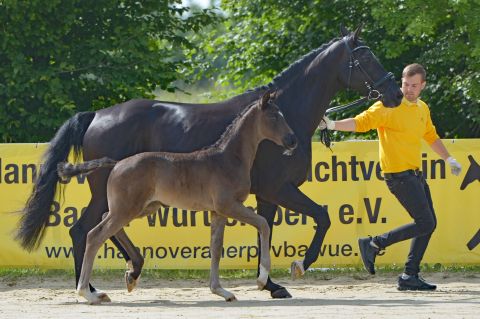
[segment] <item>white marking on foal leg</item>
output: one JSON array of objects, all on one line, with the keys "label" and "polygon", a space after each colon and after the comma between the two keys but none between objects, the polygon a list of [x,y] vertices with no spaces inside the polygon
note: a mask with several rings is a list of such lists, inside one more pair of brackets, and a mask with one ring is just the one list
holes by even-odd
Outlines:
[{"label": "white marking on foal leg", "polygon": [[140,274],[139,277],[136,279],[135,280],[131,274],[135,271],[134,270],[133,264],[131,260],[128,260],[126,265],[129,270],[128,269],[125,273],[125,281],[127,288],[128,292],[131,292],[137,285],[139,281],[140,277]]},{"label": "white marking on foal leg", "polygon": [[258,287],[259,290],[263,290],[267,282],[269,273],[267,269],[264,266],[260,264],[260,273],[257,279],[257,283]]},{"label": "white marking on foal leg", "polygon": [[93,305],[96,304],[100,304],[102,300],[97,294],[90,292],[90,289],[88,288],[81,288],[80,285],[77,288],[77,294],[80,296],[85,298],[89,304]]},{"label": "white marking on foal leg", "polygon": [[134,270],[133,266],[133,262],[130,260],[129,259],[126,263],[126,267],[131,271],[133,272]]},{"label": "white marking on foal leg", "polygon": [[101,302],[111,302],[111,300],[107,294],[103,291],[96,289],[92,292]]}]

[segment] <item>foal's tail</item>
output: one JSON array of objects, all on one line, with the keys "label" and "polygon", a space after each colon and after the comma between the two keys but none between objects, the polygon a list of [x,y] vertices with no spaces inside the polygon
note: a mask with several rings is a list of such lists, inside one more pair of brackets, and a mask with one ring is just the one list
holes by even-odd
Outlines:
[{"label": "foal's tail", "polygon": [[37,248],[43,237],[45,228],[50,216],[50,211],[56,192],[57,183],[59,179],[57,172],[57,164],[62,161],[66,160],[72,147],[74,151],[74,158],[77,158],[81,150],[83,142],[83,138],[90,124],[95,116],[95,112],[82,112],[75,115],[64,123],[50,142],[48,148],[43,156],[43,163],[33,186],[33,190],[22,211],[22,215],[19,222],[19,228],[15,236],[23,248],[29,251]]},{"label": "foal's tail", "polygon": [[57,170],[59,176],[63,178],[68,177],[72,177],[81,174],[87,175],[99,168],[110,168],[116,165],[117,161],[111,159],[107,157],[102,158],[89,161],[77,164],[72,164],[65,162],[58,163]]}]

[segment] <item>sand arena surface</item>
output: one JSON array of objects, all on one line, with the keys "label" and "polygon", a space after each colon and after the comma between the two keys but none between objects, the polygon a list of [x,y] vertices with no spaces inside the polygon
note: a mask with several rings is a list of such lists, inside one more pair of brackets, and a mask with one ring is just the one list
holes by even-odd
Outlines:
[{"label": "sand arena surface", "polygon": [[206,280],[166,280],[141,278],[139,286],[131,293],[127,293],[122,277],[107,280],[94,277],[93,284],[108,293],[113,302],[95,306],[88,305],[82,298],[77,296],[73,288],[73,279],[65,276],[58,278],[52,277],[0,278],[0,318],[116,318],[210,318],[319,318],[449,318],[480,318],[480,274],[470,273],[427,273],[425,278],[439,286],[436,292],[400,292],[396,290],[396,275],[392,274],[360,277],[343,275],[339,276],[331,275],[329,280],[325,280],[306,277],[296,281],[288,279],[278,279],[279,283],[286,286],[293,295],[293,299],[279,300],[272,300],[267,292],[256,290],[255,280],[223,280],[222,285],[236,295],[238,301],[229,303],[215,295],[211,294]]}]

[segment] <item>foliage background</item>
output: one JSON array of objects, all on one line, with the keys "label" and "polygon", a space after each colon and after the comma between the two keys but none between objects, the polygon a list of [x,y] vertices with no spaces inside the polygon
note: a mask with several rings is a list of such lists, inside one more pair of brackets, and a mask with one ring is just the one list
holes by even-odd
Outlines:
[{"label": "foliage background", "polygon": [[[201,42],[204,56],[199,59],[203,76],[215,79],[215,84],[229,87],[228,95],[242,92],[249,88],[269,82],[274,76],[304,54],[339,35],[339,25],[343,24],[352,29],[363,23],[362,37],[375,53],[386,69],[393,72],[399,82],[403,66],[415,62],[423,64],[427,68],[428,85],[422,96],[432,110],[433,120],[441,137],[450,138],[480,137],[480,18],[480,0],[424,0],[304,1],[246,0],[222,0],[221,6],[227,17],[221,27],[211,31]],[[333,104],[344,103],[358,97],[353,95],[340,94]],[[363,109],[355,109],[332,117],[343,118],[357,114]],[[375,137],[377,133],[373,131],[363,136]],[[343,133],[336,132],[337,139],[345,137]]]},{"label": "foliage background", "polygon": [[[1,142],[38,142],[50,140],[61,123],[76,112],[101,108],[132,98],[152,97],[155,89],[174,90],[179,86],[195,99],[206,99],[205,95],[199,97],[197,93],[206,86],[210,100],[220,100],[269,82],[273,77],[309,51],[338,36],[341,22],[351,30],[364,23],[362,37],[375,53],[386,69],[393,72],[399,81],[404,65],[414,62],[425,64],[429,83],[422,97],[431,106],[433,119],[442,138],[480,137],[480,14],[480,0],[373,0],[355,1],[337,0],[323,1],[232,0],[212,1],[220,9],[185,8],[180,0],[145,1],[81,0],[26,1],[0,0],[0,129]],[[358,97],[351,93],[341,93],[332,104],[344,103]],[[334,115],[340,118],[356,115],[362,108]],[[345,138],[343,134],[336,132],[336,139]],[[376,137],[373,131],[363,137]]]},{"label": "foliage background", "polygon": [[173,90],[173,82],[181,77],[178,68],[191,68],[183,53],[194,45],[187,38],[188,33],[199,32],[218,18],[211,10],[186,11],[180,0],[146,0],[142,1],[90,0],[32,0],[26,1],[0,0],[0,142],[42,142],[50,140],[61,124],[76,112],[101,108],[133,98],[153,97],[153,90],[158,87]]}]

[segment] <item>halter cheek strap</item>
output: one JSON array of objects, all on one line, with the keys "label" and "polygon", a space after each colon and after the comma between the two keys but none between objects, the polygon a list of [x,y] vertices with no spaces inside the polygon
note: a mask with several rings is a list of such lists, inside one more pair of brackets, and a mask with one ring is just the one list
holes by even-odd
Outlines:
[{"label": "halter cheek strap", "polygon": [[[351,78],[353,68],[358,68],[363,75],[366,81],[364,82],[368,90],[368,95],[348,104],[329,108],[326,110],[325,115],[360,105],[367,101],[375,101],[380,99],[383,95],[378,89],[383,83],[389,80],[395,80],[394,74],[391,72],[387,72],[382,78],[375,82],[372,79],[363,67],[358,59],[356,58],[354,53],[360,50],[365,49],[371,51],[371,49],[367,46],[359,46],[351,49],[348,43],[348,38],[344,36],[343,41],[349,54],[349,72],[348,77],[347,88],[349,90]],[[327,128],[320,131],[320,141],[330,149],[331,141],[330,133]]]},{"label": "halter cheek strap", "polygon": [[351,49],[348,43],[348,39],[349,38],[345,37],[342,39],[349,54],[349,73],[347,85],[347,89],[349,89],[350,85],[352,70],[354,67],[358,68],[365,78],[366,79],[365,84],[369,92],[368,97],[369,100],[376,100],[381,99],[382,95],[378,89],[382,84],[388,80],[394,80],[394,76],[392,72],[388,72],[382,78],[375,82],[372,79],[366,71],[362,66],[359,61],[355,56],[354,52],[364,49],[371,51],[371,49],[367,46],[359,46]]}]

